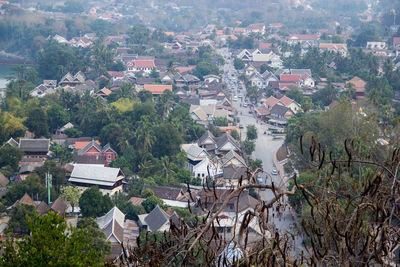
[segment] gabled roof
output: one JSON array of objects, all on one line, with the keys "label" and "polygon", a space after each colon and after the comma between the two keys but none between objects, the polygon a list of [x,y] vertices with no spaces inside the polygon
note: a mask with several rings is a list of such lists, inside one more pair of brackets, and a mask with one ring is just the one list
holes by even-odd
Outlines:
[{"label": "gabled roof", "polygon": [[243,166],[247,166],[245,160],[238,154],[235,151],[231,150],[221,159],[221,161],[224,167],[231,159],[236,158]]},{"label": "gabled roof", "polygon": [[357,92],[365,92],[365,90],[366,82],[360,78],[356,76],[350,80],[345,83],[348,84],[353,84],[354,88],[356,91]]},{"label": "gabled roof", "polygon": [[216,143],[216,141],[214,136],[208,129],[198,140],[198,144],[201,145],[209,138],[214,142],[215,145]]},{"label": "gabled roof", "polygon": [[111,94],[113,92],[105,87],[104,88],[98,91],[97,94],[100,95],[107,96]]},{"label": "gabled roof", "polygon": [[19,148],[23,150],[25,152],[37,152],[46,153],[49,151],[50,145],[50,139],[20,139],[19,146]]},{"label": "gabled roof", "polygon": [[[204,149],[200,147],[196,144],[182,144],[182,151],[183,149],[186,153],[189,159],[194,160],[198,160],[199,158],[203,158],[207,156],[207,155],[209,156],[208,152]],[[201,156],[202,153],[206,154],[205,156]]]},{"label": "gabled roof", "polygon": [[14,207],[21,204],[31,205],[35,207],[36,207],[36,204],[35,203],[30,196],[26,193],[25,193],[23,197],[19,200],[18,200],[13,204],[13,208]]},{"label": "gabled roof", "polygon": [[146,217],[145,219],[144,219],[148,226],[148,230],[151,231],[155,231],[159,230],[162,226],[168,222],[169,222],[169,218],[168,214],[157,205]]},{"label": "gabled roof", "polygon": [[[78,150],[82,149],[89,145],[92,141],[76,141],[75,144],[75,149]],[[100,142],[97,140],[94,141],[99,145],[100,145]]]},{"label": "gabled roof", "polygon": [[283,82],[300,82],[301,78],[301,75],[295,74],[281,74],[280,77],[280,81]]},{"label": "gabled roof", "polygon": [[229,142],[233,144],[238,151],[240,150],[236,142],[231,135],[227,132],[222,135],[222,136],[218,138],[217,144],[217,148],[220,149],[227,143]]},{"label": "gabled roof", "polygon": [[159,85],[149,84],[145,84],[144,86],[144,90],[150,91],[153,95],[159,95],[165,93],[163,92],[168,90],[172,92],[172,85]]},{"label": "gabled roof", "polygon": [[318,40],[318,36],[313,34],[293,34],[291,35],[286,39],[291,40],[302,40],[306,41],[311,40]]},{"label": "gabled roof", "polygon": [[124,178],[123,173],[119,168],[114,168],[88,164],[75,164],[69,180],[69,182],[74,182],[90,184],[95,185],[99,185],[112,186],[118,181]]},{"label": "gabled roof", "polygon": [[134,60],[133,63],[136,68],[154,68],[155,66],[154,60]]},{"label": "gabled roof", "polygon": [[181,188],[172,187],[162,186],[144,185],[142,191],[143,192],[147,189],[149,189],[153,191],[155,196],[161,198],[161,199],[174,200],[178,200],[180,195],[182,194],[183,195],[184,194],[184,190]]},{"label": "gabled roof", "polygon": [[93,147],[100,152],[102,151],[102,149],[98,142],[99,141],[95,141],[93,140],[91,141],[83,148],[79,150],[78,151],[78,155],[83,155],[85,154]]},{"label": "gabled roof", "polygon": [[270,112],[268,108],[264,107],[259,107],[261,108],[256,109],[257,114],[261,116],[266,116],[270,114]]},{"label": "gabled roof", "polygon": [[67,210],[68,206],[67,204],[63,202],[60,198],[57,198],[51,205],[50,209],[59,214],[60,215],[64,215],[66,210]]},{"label": "gabled roof", "polygon": [[[236,212],[236,205],[238,205],[238,211],[241,212],[249,208],[255,209],[257,204],[259,203],[257,200],[250,196],[248,190],[245,190],[240,193],[236,193],[233,198],[230,199],[229,204],[233,205],[234,209],[230,211]],[[200,194],[201,204],[203,207],[207,204],[207,208],[212,208],[208,204],[211,204],[215,202],[215,195],[218,199],[218,202],[221,203],[232,193],[233,189],[218,189],[212,190],[203,189]],[[227,205],[226,210],[227,210],[229,205]],[[239,196],[239,201],[238,199]]]},{"label": "gabled roof", "polygon": [[141,204],[145,199],[143,198],[136,197],[132,197],[129,199],[129,203],[130,202],[135,206],[140,206]]},{"label": "gabled roof", "polygon": [[295,101],[285,95],[279,100],[279,101],[287,107],[289,105],[293,102]]},{"label": "gabled roof", "polygon": [[99,224],[99,228],[106,234],[106,240],[110,240],[112,236],[113,237],[114,237],[120,245],[123,242],[125,214],[120,211],[115,205],[112,209],[103,216],[96,219],[97,223]]},{"label": "gabled roof", "polygon": [[49,211],[49,206],[43,201],[41,201],[37,207],[36,210],[37,211],[39,215],[44,215],[47,211],[48,209]]},{"label": "gabled roof", "polygon": [[228,165],[223,168],[223,178],[226,179],[238,179],[241,177],[245,178],[247,174],[247,168],[245,167],[239,167],[232,164]]},{"label": "gabled roof", "polygon": [[289,108],[284,106],[278,105],[276,105],[271,108],[270,113],[273,114],[280,116],[284,116],[285,115],[287,111],[292,110]]},{"label": "gabled roof", "polygon": [[279,101],[278,99],[273,96],[271,96],[267,98],[265,102],[265,103],[267,106],[272,107],[276,105]]},{"label": "gabled roof", "polygon": [[312,75],[312,73],[310,69],[290,69],[290,74],[294,75],[298,75],[302,76],[307,74],[307,75],[311,77]]},{"label": "gabled roof", "polygon": [[18,147],[19,145],[20,144],[11,137],[5,144],[7,144],[14,147]]}]

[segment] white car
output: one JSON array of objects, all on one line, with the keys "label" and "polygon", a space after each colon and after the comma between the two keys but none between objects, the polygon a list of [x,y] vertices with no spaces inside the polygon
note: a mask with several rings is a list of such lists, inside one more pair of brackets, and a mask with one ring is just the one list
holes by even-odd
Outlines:
[{"label": "white car", "polygon": [[238,101],[238,97],[236,96],[235,96],[233,97],[233,101],[236,101],[234,102]]},{"label": "white car", "polygon": [[275,169],[273,169],[271,173],[273,175],[277,175],[278,173],[279,172]]}]

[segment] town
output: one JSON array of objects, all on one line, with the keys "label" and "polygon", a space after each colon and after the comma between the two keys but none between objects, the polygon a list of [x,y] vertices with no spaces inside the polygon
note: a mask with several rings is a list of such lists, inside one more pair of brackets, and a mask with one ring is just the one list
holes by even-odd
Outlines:
[{"label": "town", "polygon": [[[164,1],[134,4],[129,1],[96,2],[54,1],[31,3],[27,1],[0,1],[0,66],[10,66],[6,76],[0,76],[0,266],[46,265],[51,266],[128,266],[223,265],[326,265],[379,264],[394,266],[399,263],[398,206],[399,177],[400,53],[400,21],[396,20],[400,5],[383,1],[354,1],[341,16],[327,11],[332,1],[325,7],[318,1],[268,1],[264,8],[271,15],[267,20],[261,11],[243,12],[245,8],[257,8],[259,4],[245,1],[229,11],[238,16],[236,22],[222,6],[213,11],[205,2],[186,6]],[[321,16],[313,23],[301,17],[311,13]],[[194,20],[190,12],[198,12],[199,18]],[[285,12],[297,19],[298,23],[289,19]],[[30,251],[41,251],[41,255],[31,255]],[[346,10],[342,2],[336,8]]]}]

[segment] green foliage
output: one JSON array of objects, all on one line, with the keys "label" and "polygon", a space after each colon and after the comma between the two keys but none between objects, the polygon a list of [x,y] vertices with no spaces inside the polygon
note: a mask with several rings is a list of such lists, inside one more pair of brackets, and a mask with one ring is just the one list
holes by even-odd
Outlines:
[{"label": "green foliage", "polygon": [[206,61],[200,61],[196,66],[195,71],[194,69],[193,74],[201,79],[203,79],[203,77],[207,75],[212,74],[218,75],[219,74],[219,70],[217,66],[214,64],[210,62]]},{"label": "green foliage", "polygon": [[236,57],[234,60],[234,66],[236,70],[241,70],[245,68],[245,64],[242,59]]},{"label": "green foliage", "polygon": [[215,124],[216,126],[220,126],[225,127],[223,126],[228,126],[228,121],[226,117],[216,117],[215,119],[214,117]]},{"label": "green foliage", "polygon": [[56,162],[51,160],[47,160],[44,165],[40,167],[35,169],[35,173],[37,173],[42,179],[42,184],[46,184],[45,178],[47,173],[51,174],[52,176],[52,187],[55,188],[56,192],[60,194],[60,190],[61,186],[65,184],[67,180],[66,177],[66,170],[63,168],[58,166]]},{"label": "green foliage", "polygon": [[[28,176],[24,181],[17,183],[12,184],[8,189],[4,197],[7,205],[10,206],[16,201],[22,198],[25,193],[26,193],[32,197],[36,200],[47,200],[47,190],[45,186],[41,182],[41,178],[35,173]],[[52,190],[51,194],[54,198],[56,195],[55,190]],[[54,200],[56,199],[51,199]]]},{"label": "green foliage", "polygon": [[256,140],[257,138],[257,127],[256,129],[255,125],[248,125],[247,128],[247,139],[253,141],[251,140]]},{"label": "green foliage", "polygon": [[162,199],[155,196],[151,196],[149,197],[148,197],[143,201],[141,205],[142,205],[147,213],[150,213],[157,205],[166,210],[166,205],[164,204]]},{"label": "green foliage", "polygon": [[100,236],[93,236],[91,232],[84,229],[79,229],[72,227],[68,227],[64,219],[52,211],[43,216],[35,215],[28,219],[29,227],[31,234],[17,241],[12,236],[8,235],[6,240],[3,244],[5,249],[0,261],[0,266],[41,266],[45,263],[46,266],[104,266],[104,256],[103,251],[95,249],[95,240]]},{"label": "green foliage", "polygon": [[255,150],[255,144],[254,142],[247,139],[246,139],[243,144],[244,148],[244,150],[243,148],[244,152],[248,155],[251,155]]},{"label": "green foliage", "polygon": [[189,227],[194,227],[196,223],[196,216],[192,213],[186,208],[172,207],[172,211],[177,213],[178,216],[184,220],[186,224],[188,224]]},{"label": "green foliage", "polygon": [[240,141],[240,136],[237,130],[234,130],[230,132],[231,135],[235,140]]},{"label": "green foliage", "polygon": [[50,106],[50,107],[47,111],[48,123],[49,129],[52,134],[56,129],[57,129],[63,126],[67,123],[69,122],[69,114],[58,104],[54,104]]},{"label": "green foliage", "polygon": [[254,171],[258,169],[262,169],[263,168],[262,165],[262,161],[260,159],[256,159],[254,160],[250,158],[249,158],[248,162],[250,169]]},{"label": "green foliage", "polygon": [[103,215],[109,211],[112,207],[112,201],[108,195],[103,196],[98,187],[91,187],[83,192],[79,200],[79,206],[83,217],[99,217]]},{"label": "green foliage", "polygon": [[8,167],[14,172],[18,171],[18,164],[24,154],[22,150],[16,147],[14,147],[9,145],[5,145],[0,147],[0,169],[6,168]]},{"label": "green foliage", "polygon": [[28,128],[28,129],[34,133],[36,137],[48,136],[49,132],[48,133],[47,115],[45,111],[41,108],[39,107],[32,110],[33,111],[28,114],[28,117],[25,123],[25,124]]},{"label": "green foliage", "polygon": [[80,195],[81,195],[80,191],[77,187],[69,185],[61,188],[61,192],[60,199],[64,201],[66,203],[72,206],[72,212],[74,212],[74,207],[78,205],[79,203]]},{"label": "green foliage", "polygon": [[77,221],[77,228],[81,230],[87,235],[93,238],[93,248],[94,250],[102,253],[103,255],[111,252],[111,242],[107,241],[105,233],[100,229],[95,219],[88,217],[90,218],[83,218]]},{"label": "green foliage", "polygon": [[35,211],[35,207],[31,205],[25,204],[20,204],[12,208],[10,219],[8,223],[8,229],[10,229],[13,233],[20,234],[29,234],[30,231],[27,219],[27,217],[31,217],[34,215]]},{"label": "green foliage", "polygon": [[250,101],[255,102],[257,102],[257,100],[259,96],[259,88],[256,86],[249,86],[248,85],[247,90],[246,94],[248,98],[249,96]]}]

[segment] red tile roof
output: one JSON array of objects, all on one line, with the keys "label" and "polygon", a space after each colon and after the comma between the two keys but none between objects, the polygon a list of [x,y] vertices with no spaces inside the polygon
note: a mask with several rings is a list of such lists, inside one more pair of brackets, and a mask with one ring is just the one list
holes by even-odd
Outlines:
[{"label": "red tile roof", "polygon": [[98,94],[102,94],[106,96],[110,95],[112,92],[112,91],[104,87],[104,88],[99,91]]},{"label": "red tile roof", "polygon": [[357,91],[355,92],[361,93],[365,92],[365,90],[366,82],[360,78],[356,76],[354,78],[346,82],[346,85],[351,83],[352,85],[353,83],[354,89]]},{"label": "red tile roof", "polygon": [[188,65],[190,66],[183,67],[179,67],[175,68],[180,72],[178,73],[183,73],[191,71],[195,69],[197,67],[194,65]]},{"label": "red tile roof", "polygon": [[154,60],[134,60],[134,63],[137,68],[153,68],[155,67]]},{"label": "red tile roof", "polygon": [[283,96],[279,101],[287,107],[287,106],[291,104],[294,100],[293,100],[286,96]]},{"label": "red tile roof", "polygon": [[107,71],[108,74],[112,77],[124,77],[124,72],[114,71]]},{"label": "red tile roof", "polygon": [[250,24],[247,28],[251,30],[262,30],[265,26],[265,25],[261,23],[258,23],[254,24]]},{"label": "red tile roof", "polygon": [[261,107],[257,109],[256,112],[261,116],[266,116],[270,114],[270,110],[268,108],[264,107]]},{"label": "red tile roof", "polygon": [[284,74],[280,75],[280,81],[283,82],[300,82],[301,78],[301,75],[293,74]]},{"label": "red tile roof", "polygon": [[291,90],[292,87],[297,85],[295,83],[285,82],[283,83],[279,83],[279,89],[282,91],[287,91]]},{"label": "red tile roof", "polygon": [[144,86],[144,90],[150,91],[153,95],[158,95],[163,94],[164,91],[168,90],[172,92],[172,85],[159,85],[149,84],[145,84]]},{"label": "red tile roof", "polygon": [[393,39],[393,43],[394,45],[399,44],[400,44],[400,37],[394,37]]},{"label": "red tile roof", "polygon": [[129,203],[130,202],[135,206],[140,206],[141,204],[145,199],[143,198],[136,197],[132,197],[129,199]]},{"label": "red tile roof", "polygon": [[[92,142],[90,141],[76,141],[75,144],[75,149],[79,150],[84,148],[90,143]],[[97,139],[96,142],[97,143],[100,145],[100,143]]]},{"label": "red tile roof", "polygon": [[265,102],[265,104],[269,106],[270,107],[272,107],[278,103],[279,101],[278,99],[272,96],[271,96],[267,98]]},{"label": "red tile roof", "polygon": [[318,36],[317,35],[309,34],[293,34],[288,37],[288,40],[318,40]]},{"label": "red tile roof", "polygon": [[273,43],[265,43],[261,42],[260,44],[259,42],[259,49],[267,49],[271,48],[272,44]]}]

